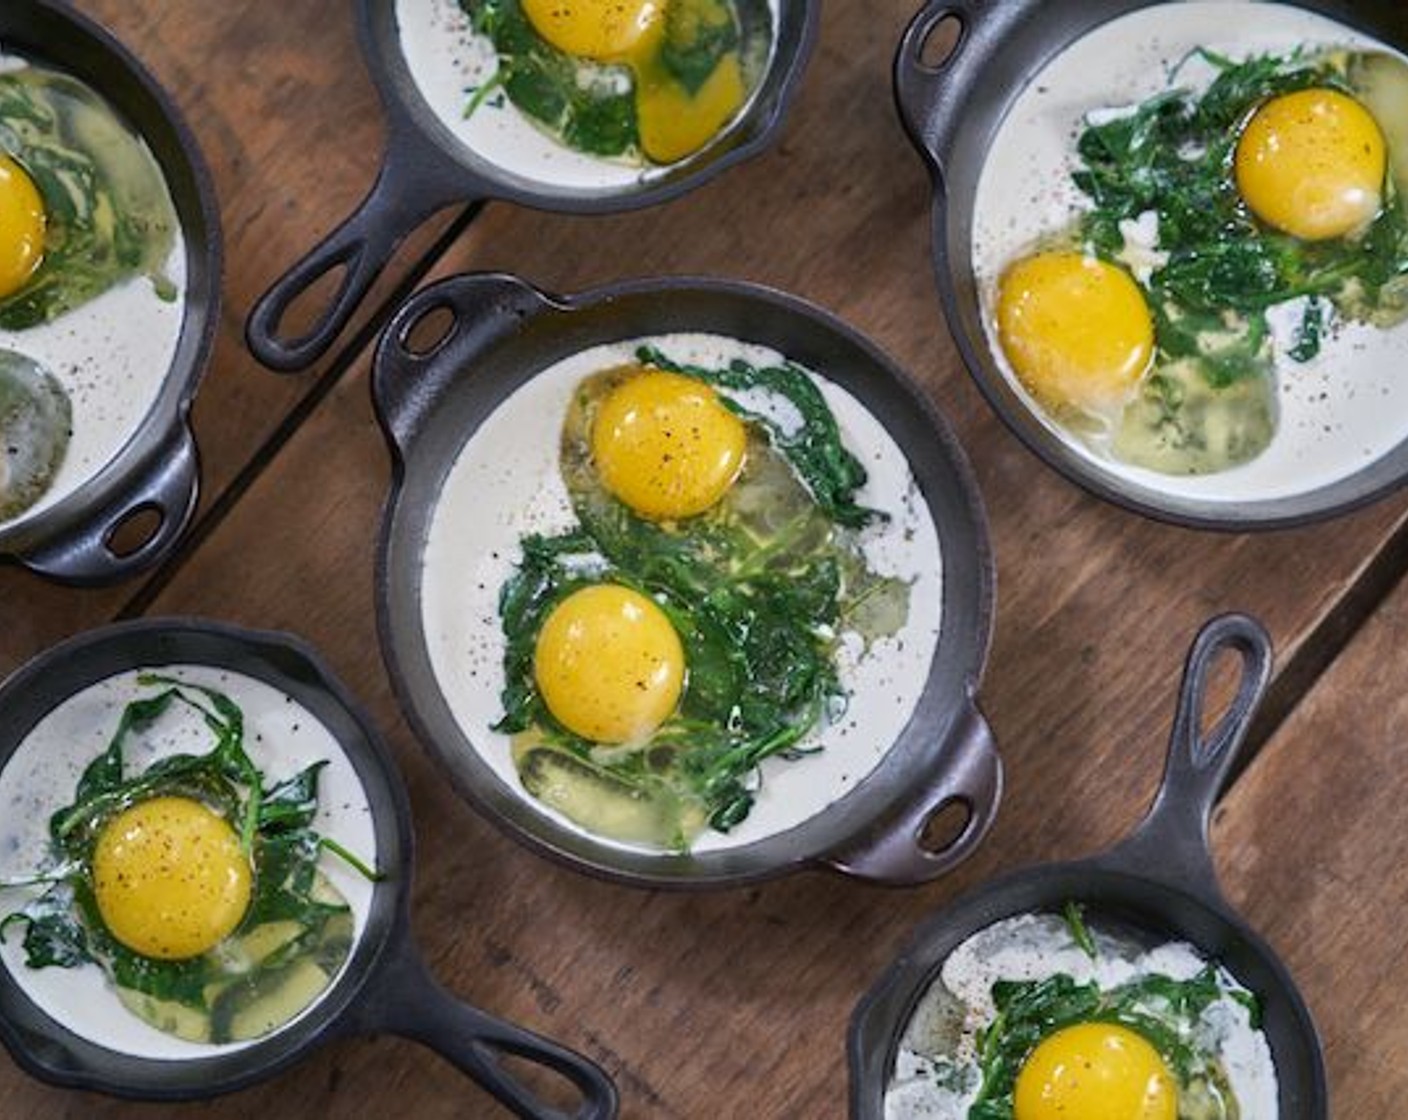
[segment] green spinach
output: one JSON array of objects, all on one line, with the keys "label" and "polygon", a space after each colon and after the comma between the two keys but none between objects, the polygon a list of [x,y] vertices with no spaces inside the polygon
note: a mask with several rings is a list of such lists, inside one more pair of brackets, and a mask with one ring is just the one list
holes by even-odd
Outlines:
[{"label": "green spinach", "polygon": [[[1360,237],[1307,243],[1260,224],[1241,200],[1231,169],[1240,132],[1249,114],[1265,99],[1305,88],[1325,87],[1352,92],[1334,59],[1260,55],[1239,63],[1205,50],[1196,55],[1218,69],[1217,76],[1200,98],[1176,89],[1146,100],[1129,114],[1084,128],[1077,143],[1081,164],[1074,181],[1093,204],[1080,223],[1079,237],[1104,259],[1115,260],[1125,246],[1121,223],[1152,211],[1158,215],[1159,245],[1168,258],[1153,271],[1147,283],[1161,359],[1193,362],[1211,386],[1220,387],[1268,373],[1266,309],[1302,297],[1308,297],[1291,357],[1306,362],[1319,351],[1327,304],[1346,317],[1366,319],[1396,311],[1394,292],[1408,274],[1408,210],[1390,178],[1382,212]],[[1219,338],[1215,352],[1209,354],[1206,338]]]},{"label": "green spinach", "polygon": [[[907,584],[869,572],[852,540],[854,530],[882,516],[853,501],[866,472],[843,445],[836,422],[807,373],[791,365],[758,368],[739,360],[718,371],[683,365],[646,346],[636,356],[646,365],[699,378],[724,389],[765,389],[791,401],[802,422],[792,431],[722,395],[727,405],[767,430],[780,457],[758,456],[752,470],[772,472],[762,483],[769,498],[757,516],[712,511],[672,528],[640,518],[596,483],[587,452],[564,444],[563,469],[578,526],[564,535],[524,537],[521,562],[501,590],[499,609],[506,641],[503,716],[495,728],[510,735],[533,731],[533,748],[519,766],[530,793],[567,769],[618,795],[667,806],[667,846],[687,848],[694,817],[726,832],[749,815],[761,761],[772,756],[797,757],[801,739],[829,712],[838,713],[846,701],[833,660],[836,635],[855,605],[872,598],[900,600],[897,618],[903,618]],[[680,636],[690,673],[678,713],[657,731],[645,748],[606,756],[556,723],[534,684],[533,661],[538,632],[551,609],[574,590],[599,582],[614,582],[649,595],[660,604]]]}]

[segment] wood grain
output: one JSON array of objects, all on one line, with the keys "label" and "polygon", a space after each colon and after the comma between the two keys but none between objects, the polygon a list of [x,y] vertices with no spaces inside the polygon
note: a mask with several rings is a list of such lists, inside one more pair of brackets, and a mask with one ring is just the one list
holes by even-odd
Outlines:
[{"label": "wood grain", "polygon": [[1408,947],[1408,929],[1402,920],[1408,897],[1408,781],[1401,759],[1408,730],[1408,696],[1401,684],[1408,639],[1408,585],[1399,587],[1296,709],[1276,737],[1275,748],[1253,765],[1222,803],[1213,833],[1218,868],[1229,898],[1284,958],[1315,1018],[1324,1041],[1334,1116],[1385,1117],[1396,1115],[1408,1083],[1401,1055],[1408,1052],[1408,1021],[1401,993]]},{"label": "wood grain", "polygon": [[[1405,520],[1401,496],[1315,529],[1247,536],[1196,533],[1144,521],[1094,501],[1044,468],[988,412],[944,330],[928,257],[928,182],[893,113],[889,60],[913,3],[826,4],[818,50],[776,146],[684,199],[641,213],[586,219],[493,205],[436,265],[435,274],[504,267],[559,292],[644,274],[722,274],[779,286],[819,302],[866,332],[906,368],[961,435],[986,498],[1000,577],[995,641],[980,695],[1007,762],[1008,793],[993,837],[970,863],[937,885],[888,891],[815,871],[744,889],[696,895],[638,891],[590,879],[536,858],[457,798],[402,721],[377,649],[372,552],[391,464],[369,403],[367,355],[359,357],[281,446],[254,454],[298,391],[252,369],[232,322],[202,407],[219,478],[255,461],[245,488],[163,582],[147,613],[195,613],[298,632],[314,642],[372,712],[407,777],[419,846],[413,896],[414,929],[432,969],[457,995],[592,1054],[617,1076],[627,1117],[837,1117],[846,1111],[845,1029],[851,1010],[925,914],[994,873],[1032,860],[1073,858],[1113,842],[1134,824],[1156,787],[1183,654],[1202,620],[1223,608],[1252,610],[1273,632],[1282,664],[1326,624]],[[1392,908],[1402,902],[1399,783],[1385,779],[1402,713],[1383,665],[1407,621],[1397,597],[1280,731],[1225,804],[1216,841],[1229,893],[1288,956],[1325,1028],[1342,1116],[1387,1116],[1408,1087],[1408,1076],[1384,1058],[1404,1050],[1404,1017],[1372,982],[1403,948]],[[355,199],[370,175],[368,123],[369,96],[344,27],[314,0],[260,6],[261,27],[225,10],[115,1],[93,6],[135,30],[208,139],[232,238],[231,306],[240,308]],[[502,1111],[452,1068],[408,1042],[382,1038],[332,1043],[272,1082],[201,1106],[203,1116],[492,1116]],[[0,634],[0,662],[100,616],[118,600],[84,603],[21,578],[0,600],[26,595],[19,637]],[[51,1090],[0,1061],[5,1116],[156,1117],[167,1110]],[[345,146],[307,125],[335,107],[353,133]],[[1337,695],[1360,696],[1378,668],[1371,719]],[[1337,985],[1343,950],[1355,956],[1352,982]]]}]

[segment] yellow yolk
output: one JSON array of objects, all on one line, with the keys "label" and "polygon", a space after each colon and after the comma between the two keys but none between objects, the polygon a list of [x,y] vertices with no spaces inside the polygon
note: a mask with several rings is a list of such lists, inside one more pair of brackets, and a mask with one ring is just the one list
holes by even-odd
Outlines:
[{"label": "yellow yolk", "polygon": [[658,163],[674,162],[703,147],[737,112],[746,97],[745,79],[737,55],[731,54],[724,57],[703,85],[693,95],[657,68],[641,77],[637,97],[638,122],[643,151]]},{"label": "yellow yolk", "polygon": [[1110,1023],[1084,1023],[1058,1030],[1043,1040],[1030,1054],[1019,1073],[1014,1092],[1014,1120],[1176,1120],[1178,1091],[1172,1075],[1154,1047],[1137,1033]]},{"label": "yellow yolk", "polygon": [[550,612],[540,631],[535,649],[534,672],[539,691],[552,715],[569,730],[593,742],[613,744],[640,741],[650,734],[675,710],[683,687],[685,663],[681,641],[667,616],[650,598],[618,585],[601,584],[571,593]]},{"label": "yellow yolk", "polygon": [[1386,143],[1375,118],[1356,99],[1330,89],[1310,89],[1272,98],[1254,113],[1240,137],[1235,156],[1236,181],[1242,197],[1253,213],[1268,224],[1303,240],[1319,240],[1349,235],[1370,223],[1380,211],[1387,164]]},{"label": "yellow yolk", "polygon": [[235,832],[224,818],[196,800],[175,796],[161,796],[135,804],[112,819],[97,837],[92,866],[96,901],[104,922],[117,940],[143,956],[159,959],[184,959],[205,953],[227,937],[239,924],[249,906],[252,884],[251,867]]},{"label": "yellow yolk", "polygon": [[603,485],[625,504],[648,519],[675,519],[702,513],[716,503],[734,482],[744,462],[747,430],[737,416],[728,410],[709,386],[693,378],[671,372],[650,370],[627,378],[604,398],[592,422],[592,454]]},{"label": "yellow yolk", "polygon": [[1126,402],[1151,362],[1154,349],[1154,327],[1148,305],[1135,281],[1119,267],[1072,252],[1050,252],[1031,256],[1011,265],[1000,280],[997,315],[1000,344],[1021,383],[1048,408],[1070,407],[1104,414]]},{"label": "yellow yolk", "polygon": [[623,61],[639,55],[653,53],[663,33],[666,0],[522,0],[522,9],[533,27],[544,40],[564,53],[600,62]]},{"label": "yellow yolk", "polygon": [[20,165],[8,156],[0,154],[0,299],[12,295],[23,287],[41,262],[44,249],[46,214],[40,194],[29,176]]},{"label": "yellow yolk", "polygon": [[522,0],[523,11],[536,31],[548,43],[568,55],[592,61],[629,66],[635,77],[637,118],[642,150],[649,159],[662,164],[676,161],[703,147],[739,110],[748,93],[737,51],[726,54],[699,87],[691,93],[667,68],[661,58],[667,5],[686,42],[708,30],[710,26],[734,18],[721,0]]}]

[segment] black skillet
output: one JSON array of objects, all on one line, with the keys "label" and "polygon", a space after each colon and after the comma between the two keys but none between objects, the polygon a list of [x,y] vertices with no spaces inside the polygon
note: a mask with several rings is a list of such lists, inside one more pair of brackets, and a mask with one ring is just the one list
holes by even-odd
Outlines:
[{"label": "black skillet", "polygon": [[[916,1006],[950,954],[974,933],[1004,918],[1035,911],[1060,912],[1068,900],[1083,903],[1089,921],[1137,930],[1156,943],[1184,939],[1221,964],[1260,1000],[1265,1032],[1279,1080],[1279,1120],[1322,1120],[1329,1115],[1323,1056],[1314,1023],[1289,974],[1268,945],[1230,908],[1218,888],[1207,833],[1214,802],[1233,766],[1272,670],[1271,642],[1259,622],[1245,615],[1229,614],[1211,619],[1200,631],[1188,655],[1161,786],[1143,822],[1118,846],[1089,860],[1033,867],[976,889],[933,916],[917,932],[905,951],[857,1007],[849,1033],[852,1120],[877,1120],[884,1115],[883,1098],[901,1038]],[[1204,735],[1205,695],[1214,661],[1228,650],[1242,659],[1237,693],[1222,718]]]},{"label": "black skillet", "polygon": [[[1300,525],[1348,511],[1384,495],[1408,478],[1408,441],[1352,474],[1329,485],[1275,499],[1217,502],[1167,493],[1098,468],[1050,430],[1019,396],[996,363],[986,339],[971,255],[972,222],[979,179],[993,138],[1013,102],[1037,73],[1069,44],[1119,16],[1156,4],[1157,0],[929,0],[904,33],[894,65],[894,88],[901,119],[930,170],[933,191],[932,244],[936,276],[949,328],[976,383],[1000,417],[1042,460],[1098,497],[1157,519],[1197,527],[1248,530]],[[1294,0],[1293,6],[1320,13],[1402,50],[1408,50],[1408,25],[1401,0]],[[931,66],[923,60],[931,37],[957,31],[957,42],[941,63]]]},{"label": "black skillet", "polygon": [[[452,135],[426,103],[410,73],[400,43],[394,0],[362,0],[356,5],[359,36],[367,66],[380,94],[387,125],[387,140],[381,171],[370,193],[347,220],[285,274],[255,304],[246,327],[248,346],[267,367],[286,372],[307,368],[330,347],[403,237],[445,205],[502,199],[540,210],[590,214],[630,210],[667,201],[705,182],[724,169],[758,153],[771,141],[811,50],[819,16],[819,0],[777,0],[769,65],[742,116],[701,152],[623,188],[570,188],[528,179],[502,168]],[[338,289],[303,336],[291,339],[280,334],[281,322],[291,305],[324,275],[343,267]],[[765,10],[767,0],[745,0],[744,9]]]},{"label": "black skillet", "polygon": [[[170,552],[195,511],[199,479],[196,448],[189,424],[190,405],[209,355],[218,318],[221,266],[221,241],[216,201],[200,151],[171,101],[133,55],[102,28],[65,4],[40,0],[9,0],[0,7],[0,50],[76,76],[101,93],[146,141],[161,167],[177,213],[186,247],[185,313],[174,357],[158,395],[133,438],[102,469],[54,506],[8,527],[0,526],[0,558],[11,557],[38,573],[66,583],[93,584],[115,582],[159,561]],[[134,550],[119,552],[112,546],[113,533],[138,514],[155,515],[160,521]]]},{"label": "black skillet", "polygon": [[[607,879],[652,886],[731,885],[817,864],[882,883],[913,884],[940,875],[971,853],[992,824],[1001,792],[1001,763],[975,697],[991,634],[993,575],[985,515],[966,458],[945,423],[897,367],[861,335],[813,305],[768,289],[720,280],[672,279],[619,284],[569,298],[550,296],[509,275],[481,274],[449,278],[417,294],[399,311],[380,342],[372,375],[376,408],[394,451],[395,479],[384,517],[377,581],[381,643],[398,694],[418,735],[482,812],[539,851]],[[789,831],[732,850],[678,855],[625,850],[559,825],[496,776],[473,746],[474,729],[458,725],[432,668],[421,608],[422,559],[443,482],[461,448],[500,403],[535,375],[563,358],[598,345],[672,332],[706,332],[768,346],[850,390],[885,427],[907,457],[937,530],[943,565],[942,616],[939,641],[925,686],[906,727],[870,776],[814,817]],[[920,839],[931,817],[950,806],[960,806],[968,818],[957,836],[939,851],[928,850]],[[416,327],[448,316],[448,332],[429,353],[415,347]]]},{"label": "black skillet", "polygon": [[364,712],[311,648],[292,635],[250,631],[203,619],[151,619],[110,626],[75,637],[36,657],[0,686],[0,770],[34,726],[60,702],[113,675],[146,666],[194,664],[232,670],[274,686],[308,709],[327,727],[356,771],[372,811],[379,869],[387,876],[374,887],[367,924],[341,974],[310,1012],[247,1048],[205,1058],[159,1060],[129,1056],[78,1037],[35,1005],[0,966],[0,1037],[20,1066],[47,1082],[140,1099],[192,1099],[240,1089],[282,1071],[324,1041],[351,1035],[390,1031],[426,1044],[465,1072],[517,1114],[542,1120],[562,1120],[567,1115],[546,1105],[502,1066],[505,1055],[532,1061],[568,1079],[582,1097],[576,1120],[602,1120],[616,1115],[616,1091],[608,1076],[586,1058],[458,1000],[433,980],[410,936],[409,903],[413,845],[409,804],[399,773]]}]

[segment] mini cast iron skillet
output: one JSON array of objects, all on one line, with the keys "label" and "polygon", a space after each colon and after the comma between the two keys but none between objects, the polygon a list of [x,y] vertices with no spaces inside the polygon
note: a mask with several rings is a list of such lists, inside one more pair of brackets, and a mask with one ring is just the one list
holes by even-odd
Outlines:
[{"label": "mini cast iron skillet", "polygon": [[[817,864],[875,881],[908,885],[938,876],[971,853],[992,824],[1001,792],[1001,763],[975,697],[990,638],[994,580],[984,512],[967,461],[947,426],[895,365],[859,334],[813,305],[762,287],[716,280],[678,279],[633,282],[565,298],[546,295],[513,276],[482,274],[450,278],[419,293],[398,313],[380,341],[374,367],[374,401],[395,456],[395,480],[384,518],[378,573],[379,618],[383,650],[399,696],[419,736],[478,808],[534,848],[580,869],[634,885],[673,886],[731,885]],[[623,849],[555,823],[524,793],[500,780],[472,745],[475,730],[458,724],[435,677],[422,616],[422,578],[427,534],[445,477],[464,444],[507,397],[557,361],[601,344],[675,332],[705,332],[770,347],[847,389],[880,421],[905,454],[937,531],[943,572],[941,628],[928,676],[909,722],[872,773],[845,795],[796,828],[729,850],[678,855]],[[963,830],[941,851],[928,851],[920,839],[931,817],[951,805],[967,811]],[[428,353],[412,349],[416,326],[449,315],[449,333]],[[484,682],[497,696],[501,681]]]},{"label": "mini cast iron skillet", "polygon": [[[1324,1120],[1329,1112],[1322,1051],[1312,1019],[1287,970],[1264,941],[1231,910],[1218,888],[1207,835],[1213,805],[1231,769],[1271,673],[1271,642],[1259,622],[1245,615],[1229,614],[1211,619],[1198,634],[1187,660],[1162,783],[1146,818],[1128,838],[1104,854],[1077,862],[1036,866],[975,889],[932,917],[917,932],[908,947],[857,1007],[850,1029],[851,1115],[855,1120],[874,1120],[884,1115],[883,1099],[903,1033],[916,1007],[950,954],[974,933],[1005,918],[1033,911],[1059,912],[1069,900],[1084,904],[1088,920],[1129,928],[1149,937],[1151,945],[1184,939],[1221,964],[1261,1001],[1264,1031],[1278,1072],[1280,1120]],[[1205,695],[1213,663],[1223,651],[1234,651],[1242,658],[1239,688],[1226,713],[1204,737]]]},{"label": "mini cast iron skillet", "polygon": [[[133,438],[94,476],[52,507],[9,527],[0,526],[0,557],[12,557],[38,573],[67,583],[94,584],[117,581],[159,561],[170,551],[195,511],[199,483],[197,453],[188,418],[191,402],[208,358],[218,317],[221,253],[218,211],[207,170],[195,141],[171,101],[133,55],[100,26],[64,5],[43,0],[12,0],[0,6],[0,49],[80,78],[104,96],[146,141],[164,174],[186,245],[185,314],[172,364],[160,392]],[[138,514],[156,514],[161,521],[140,546],[119,555],[109,543],[118,528]]]},{"label": "mini cast iron skillet", "polygon": [[[971,253],[975,197],[988,150],[1008,109],[1035,74],[1070,44],[1113,19],[1156,4],[1159,0],[1091,0],[1085,3],[1052,4],[1037,0],[928,0],[904,33],[894,65],[895,94],[902,121],[928,166],[933,184],[932,241],[936,275],[949,328],[977,385],[1006,424],[1044,461],[1098,497],[1157,519],[1197,527],[1246,530],[1300,525],[1347,511],[1384,495],[1408,477],[1408,443],[1401,444],[1356,472],[1329,485],[1280,498],[1214,503],[1143,486],[1096,466],[1047,428],[1012,387],[996,362],[987,343]],[[1400,49],[1408,49],[1408,33],[1400,0],[1294,0],[1293,6],[1320,13]],[[936,31],[949,29],[956,20],[958,35],[950,54],[936,67],[924,63],[925,47]]]},{"label": "mini cast iron skillet", "polygon": [[[398,30],[395,0],[361,0],[357,9],[359,35],[368,69],[379,90],[387,122],[387,144],[380,175],[359,208],[337,229],[292,268],[256,304],[247,323],[247,343],[264,365],[286,373],[307,367],[328,350],[403,237],[438,210],[450,204],[503,199],[541,210],[591,214],[630,210],[670,200],[761,150],[771,141],[810,52],[820,12],[817,0],[776,0],[771,60],[742,116],[705,149],[659,173],[618,188],[570,188],[528,179],[505,169],[453,136],[427,105],[408,68]],[[303,337],[289,339],[280,334],[281,321],[293,302],[330,271],[345,268],[335,295]]]},{"label": "mini cast iron skillet", "polygon": [[577,1120],[605,1120],[616,1115],[616,1092],[609,1078],[591,1062],[569,1050],[457,1000],[430,976],[408,930],[413,845],[409,803],[399,774],[366,715],[310,647],[292,635],[249,631],[201,619],[149,619],[111,626],[70,639],[32,660],[0,687],[0,770],[4,767],[34,725],[62,701],[113,675],[146,666],[193,664],[232,670],[272,685],[312,712],[330,731],[355,770],[372,810],[378,868],[387,876],[375,886],[366,925],[340,975],[307,1014],[246,1048],[206,1058],[158,1060],[127,1055],[79,1038],[36,1006],[0,966],[0,1036],[19,1065],[35,1076],[52,1083],[142,1099],[191,1099],[243,1088],[283,1070],[319,1044],[342,1036],[387,1031],[413,1038],[435,1049],[520,1116],[564,1120],[564,1114],[540,1101],[502,1066],[501,1057],[510,1055],[542,1065],[567,1078],[582,1095]]}]

